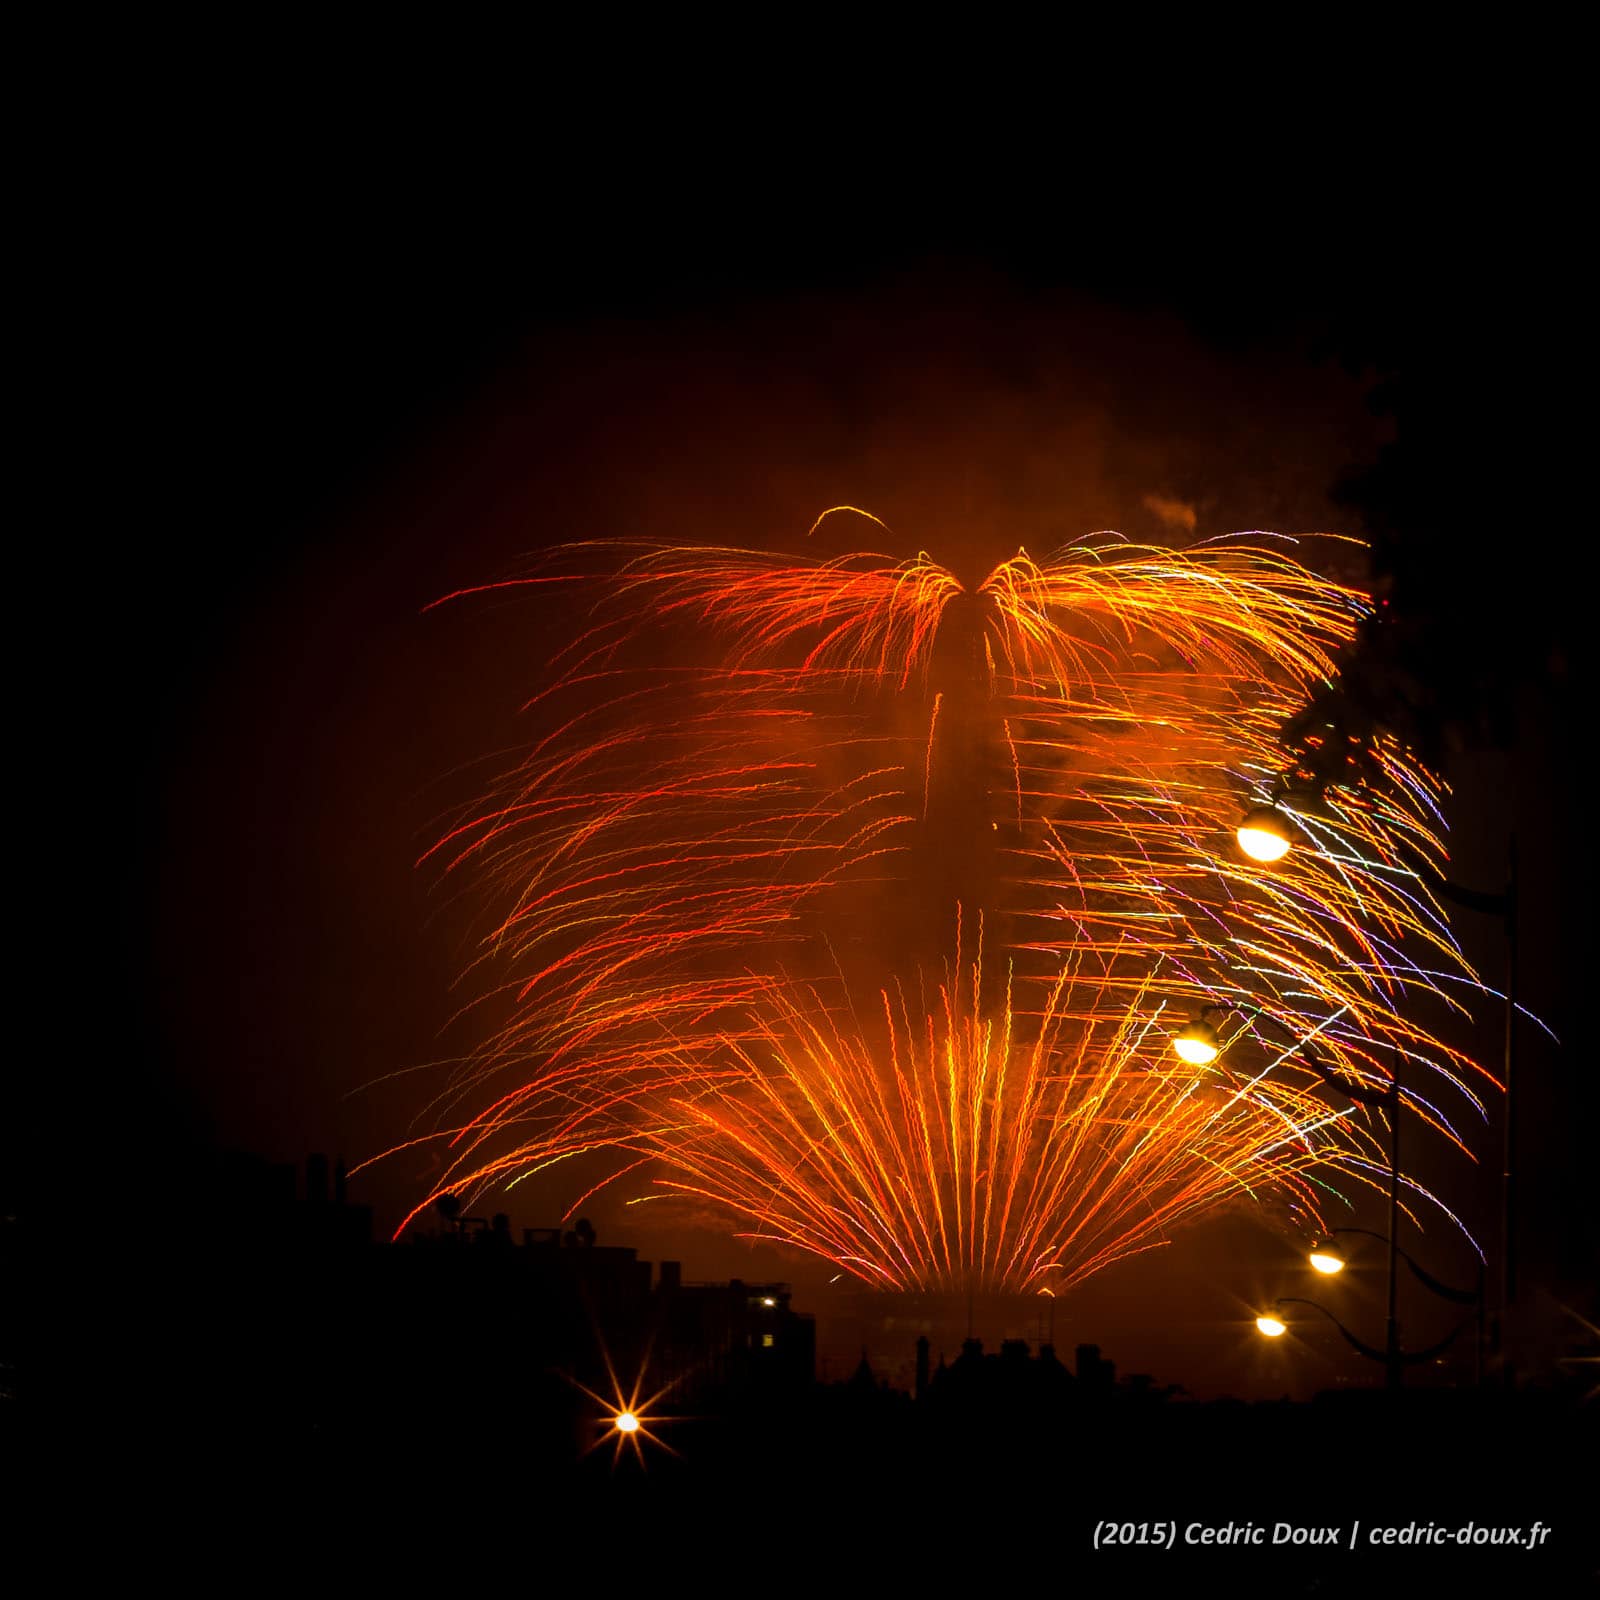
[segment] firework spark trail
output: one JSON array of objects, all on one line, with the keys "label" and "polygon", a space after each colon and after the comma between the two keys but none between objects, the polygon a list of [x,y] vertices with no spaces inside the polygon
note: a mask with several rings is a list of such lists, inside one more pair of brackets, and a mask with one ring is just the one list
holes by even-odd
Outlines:
[{"label": "firework spark trail", "polygon": [[[710,548],[578,547],[560,578],[598,596],[553,680],[530,704],[545,728],[528,757],[423,858],[471,881],[498,908],[469,975],[505,1019],[436,1103],[450,1164],[435,1193],[475,1195],[595,1150],[755,1236],[816,1253],[872,1285],[1062,1289],[1236,1195],[1291,1200],[1315,1220],[1341,1182],[1371,1183],[1383,1160],[1369,1112],[1331,1110],[1320,1080],[1285,1039],[1315,1038],[1319,1056],[1354,1082],[1385,1085],[1401,1067],[1409,1108],[1458,1146],[1494,1079],[1407,1014],[1410,1001],[1474,982],[1427,882],[1443,863],[1440,783],[1391,739],[1378,742],[1381,786],[1331,790],[1309,847],[1268,868],[1237,856],[1232,825],[1284,765],[1277,731],[1353,639],[1365,598],[1298,563],[1268,534],[1167,551],[1099,535],[1040,565],[1021,553],[970,592],[927,556],[816,561]],[[957,943],[930,995],[914,970],[885,983],[874,1010],[818,958],[853,892],[902,899],[951,841],[929,822],[936,789],[973,783],[997,869],[980,905],[944,907]],[[1206,1069],[1177,1065],[1166,1046],[1173,1020],[1214,999],[1238,1007],[1224,1053]],[[946,638],[975,629],[954,670]],[[953,763],[975,749],[995,758],[963,774]]]}]

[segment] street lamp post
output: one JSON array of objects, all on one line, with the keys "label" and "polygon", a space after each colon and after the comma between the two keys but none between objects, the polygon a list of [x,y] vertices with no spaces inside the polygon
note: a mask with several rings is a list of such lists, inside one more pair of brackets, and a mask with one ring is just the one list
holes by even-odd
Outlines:
[{"label": "street lamp post", "polygon": [[[1494,1331],[1496,1348],[1503,1356],[1504,1326],[1516,1293],[1516,1220],[1515,1171],[1516,1131],[1515,1062],[1518,962],[1517,912],[1518,872],[1516,840],[1514,834],[1509,838],[1507,887],[1499,893],[1471,889],[1437,874],[1430,875],[1431,888],[1450,903],[1502,919],[1506,944],[1503,1061],[1505,1099],[1501,1214],[1501,1272],[1499,1308]],[[1236,835],[1241,851],[1259,863],[1267,866],[1281,859],[1294,846],[1294,829],[1277,802],[1290,792],[1280,783],[1268,804],[1254,806],[1241,818]],[[1398,1168],[1397,1163],[1398,1118],[1391,1115],[1390,1236],[1394,1236],[1397,1217]],[[1307,1053],[1307,1058],[1323,1078],[1356,1099],[1368,1098],[1333,1078]],[[1390,1261],[1391,1294],[1396,1276],[1393,1254]],[[1315,797],[1328,780],[1324,779],[1310,791]],[[1398,1084],[1394,1085],[1394,1109],[1398,1110]],[[1508,1382],[1512,1374],[1508,1364],[1504,1369]]]},{"label": "street lamp post", "polygon": [[[1394,1253],[1404,1260],[1412,1273],[1423,1286],[1439,1297],[1457,1304],[1472,1305],[1475,1309],[1476,1339],[1474,1363],[1475,1382],[1481,1383],[1483,1375],[1486,1285],[1484,1268],[1479,1266],[1477,1285],[1471,1290],[1456,1289],[1434,1277],[1407,1251],[1395,1245]],[[1313,1244],[1309,1257],[1314,1268],[1325,1275],[1332,1276],[1343,1270],[1344,1258],[1332,1242],[1341,1236],[1361,1236],[1387,1245],[1391,1242],[1372,1230],[1359,1227],[1348,1226],[1332,1229]],[[1459,1328],[1450,1337],[1452,1341],[1459,1332]]]},{"label": "street lamp post", "polygon": [[[1301,1058],[1324,1082],[1354,1101],[1384,1109],[1388,1123],[1388,1243],[1389,1247],[1386,1340],[1388,1382],[1398,1385],[1402,1367],[1397,1309],[1399,1248],[1398,1243],[1400,1170],[1400,1148],[1399,1137],[1401,1097],[1398,1069],[1381,1089],[1374,1089],[1340,1076],[1322,1062],[1305,1040],[1259,1006],[1254,1011],[1250,1020],[1268,1022],[1285,1035]],[[1199,1016],[1174,1037],[1174,1047],[1182,1059],[1198,1064],[1211,1059],[1221,1050],[1220,1036],[1206,1019],[1211,1012],[1226,1012],[1240,1008],[1214,1003],[1203,1008]],[[1199,1054],[1197,1043],[1208,1044],[1215,1038],[1218,1046],[1208,1055]]]},{"label": "street lamp post", "polygon": [[1518,861],[1515,835],[1508,838],[1506,890],[1496,893],[1473,890],[1440,877],[1433,879],[1434,890],[1451,903],[1501,919],[1505,938],[1505,973],[1503,1063],[1505,1103],[1503,1149],[1501,1239],[1501,1280],[1495,1339],[1497,1350],[1503,1346],[1504,1324],[1516,1294],[1515,1203],[1514,1179],[1516,1139],[1515,1060],[1518,965]]},{"label": "street lamp post", "polygon": [[1398,1387],[1402,1382],[1405,1360],[1401,1352],[1398,1313],[1398,1261],[1403,1253],[1398,1243],[1400,1167],[1400,1144],[1399,1140],[1401,1093],[1397,1070],[1382,1090],[1375,1091],[1340,1077],[1329,1069],[1307,1049],[1302,1046],[1301,1055],[1323,1081],[1359,1103],[1381,1106],[1385,1110],[1389,1127],[1388,1214],[1387,1247],[1388,1251],[1385,1350],[1386,1380],[1391,1387]]},{"label": "street lamp post", "polygon": [[1287,1332],[1289,1324],[1281,1312],[1284,1307],[1298,1305],[1308,1306],[1328,1319],[1351,1346],[1364,1357],[1385,1365],[1386,1385],[1392,1390],[1402,1387],[1404,1367],[1431,1361],[1451,1345],[1467,1324],[1462,1323],[1443,1339],[1425,1349],[1407,1352],[1390,1342],[1382,1350],[1365,1342],[1342,1322],[1333,1312],[1319,1302],[1305,1297],[1285,1296],[1275,1300],[1273,1310],[1256,1317],[1256,1327],[1267,1338],[1277,1338]]}]

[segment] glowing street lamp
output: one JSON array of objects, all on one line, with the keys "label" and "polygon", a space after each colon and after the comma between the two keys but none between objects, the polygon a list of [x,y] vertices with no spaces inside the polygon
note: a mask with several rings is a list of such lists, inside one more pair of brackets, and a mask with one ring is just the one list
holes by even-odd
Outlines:
[{"label": "glowing street lamp", "polygon": [[1242,851],[1253,860],[1266,864],[1276,862],[1289,852],[1292,844],[1292,825],[1283,812],[1271,805],[1253,807],[1241,820],[1236,830],[1236,839]]},{"label": "glowing street lamp", "polygon": [[631,1411],[624,1411],[614,1416],[613,1425],[617,1432],[626,1435],[637,1433],[641,1425],[638,1416]]},{"label": "glowing street lamp", "polygon": [[1181,1060],[1190,1065],[1203,1066],[1215,1060],[1222,1048],[1220,1037],[1215,1027],[1202,1014],[1185,1025],[1172,1039],[1172,1047]]},{"label": "glowing street lamp", "polygon": [[1331,1276],[1342,1272],[1347,1262],[1343,1254],[1331,1240],[1323,1239],[1314,1243],[1308,1257],[1309,1263],[1318,1273]]},{"label": "glowing street lamp", "polygon": [[[1399,1388],[1405,1367],[1429,1362],[1442,1354],[1473,1319],[1469,1318],[1441,1340],[1425,1349],[1404,1352],[1399,1346],[1396,1323],[1391,1319],[1388,1325],[1385,1347],[1379,1348],[1365,1342],[1354,1333],[1327,1307],[1311,1299],[1290,1296],[1278,1298],[1271,1310],[1259,1314],[1255,1320],[1257,1331],[1266,1338],[1277,1339],[1287,1331],[1288,1322],[1284,1307],[1303,1306],[1315,1311],[1328,1320],[1359,1354],[1384,1366],[1389,1388]],[[1481,1288],[1470,1294],[1449,1289],[1426,1275],[1414,1262],[1410,1262],[1414,1272],[1444,1297],[1458,1301],[1479,1300],[1478,1322],[1481,1348]]]},{"label": "glowing street lamp", "polygon": [[[1395,1259],[1405,1262],[1414,1277],[1426,1288],[1443,1300],[1474,1308],[1477,1327],[1476,1364],[1479,1382],[1482,1374],[1485,1310],[1484,1274],[1480,1267],[1477,1284],[1469,1290],[1450,1286],[1432,1275],[1408,1252],[1387,1236],[1361,1227],[1338,1227],[1314,1240],[1307,1258],[1313,1270],[1328,1277],[1341,1273],[1348,1262],[1345,1250],[1337,1241],[1342,1237],[1370,1238],[1390,1252],[1392,1266]],[[1406,1353],[1400,1348],[1395,1285],[1391,1279],[1390,1309],[1385,1350],[1381,1355],[1388,1365],[1391,1381],[1397,1383],[1401,1370],[1407,1365],[1435,1355],[1467,1326],[1465,1322],[1440,1345],[1420,1354]],[[1365,1354],[1373,1354],[1358,1343],[1341,1325],[1340,1331]],[[1325,1307],[1315,1307],[1331,1317]],[[1281,1305],[1295,1302],[1279,1301]]]}]

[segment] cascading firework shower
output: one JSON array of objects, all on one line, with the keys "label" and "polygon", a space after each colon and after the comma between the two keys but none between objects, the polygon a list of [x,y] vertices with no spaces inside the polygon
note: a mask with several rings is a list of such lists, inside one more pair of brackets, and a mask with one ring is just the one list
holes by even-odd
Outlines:
[{"label": "cascading firework shower", "polygon": [[[1328,1089],[1303,1055],[1370,1089],[1400,1076],[1407,1110],[1456,1145],[1495,1081],[1414,1018],[1441,1014],[1477,986],[1427,885],[1444,860],[1439,782],[1390,739],[1375,743],[1381,782],[1335,789],[1300,820],[1313,844],[1268,867],[1240,856],[1232,830],[1283,766],[1280,725],[1328,677],[1368,608],[1363,594],[1301,565],[1290,541],[1255,533],[1169,551],[1098,534],[1040,565],[1021,553],[969,587],[929,557],[805,559],[734,550],[613,544],[572,547],[523,580],[583,619],[527,710],[538,726],[527,755],[423,857],[446,874],[463,874],[493,912],[469,976],[487,1037],[430,1109],[447,1169],[420,1209],[445,1193],[472,1199],[579,1156],[604,1160],[634,1198],[672,1199],[750,1236],[809,1251],[875,1287],[1057,1291],[1236,1198],[1284,1206],[1318,1227],[1382,1172],[1381,1122]],[[1177,1060],[1171,1034],[1205,1004],[1228,1006],[1225,1048],[1204,1067]],[[1442,1204],[1413,1183],[1406,1202],[1419,1221]]]}]

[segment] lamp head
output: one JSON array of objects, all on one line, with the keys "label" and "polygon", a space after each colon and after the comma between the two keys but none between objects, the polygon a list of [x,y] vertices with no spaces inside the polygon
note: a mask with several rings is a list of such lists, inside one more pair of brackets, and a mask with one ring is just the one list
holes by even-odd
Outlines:
[{"label": "lamp head", "polygon": [[1240,848],[1251,859],[1266,864],[1278,861],[1290,850],[1293,836],[1291,823],[1286,815],[1275,806],[1263,805],[1249,810],[1237,825],[1236,838]]},{"label": "lamp head", "polygon": [[1287,1325],[1276,1313],[1263,1313],[1256,1318],[1255,1323],[1257,1330],[1265,1337],[1274,1339],[1282,1336],[1287,1330]]},{"label": "lamp head", "polygon": [[1308,1257],[1310,1265],[1319,1273],[1330,1276],[1340,1273],[1346,1265],[1344,1254],[1331,1239],[1320,1239],[1313,1244]]},{"label": "lamp head", "polygon": [[1172,1037],[1172,1047],[1181,1060],[1190,1065],[1201,1066],[1208,1064],[1216,1058],[1221,1049],[1221,1040],[1215,1028],[1202,1017],[1191,1021]]}]

